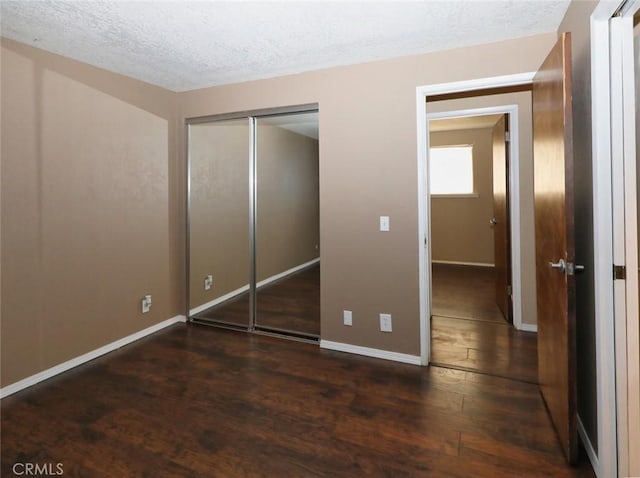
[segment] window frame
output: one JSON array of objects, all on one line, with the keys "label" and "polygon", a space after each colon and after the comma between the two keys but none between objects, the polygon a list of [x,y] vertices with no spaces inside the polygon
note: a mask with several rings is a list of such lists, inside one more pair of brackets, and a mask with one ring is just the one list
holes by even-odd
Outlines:
[{"label": "window frame", "polygon": [[[433,145],[429,145],[429,155],[428,159],[430,172],[429,173],[429,193],[431,198],[469,198],[471,199],[480,197],[476,189],[475,172],[474,147],[474,143],[465,143],[463,144],[455,144]],[[471,192],[466,193],[460,192],[434,193],[432,186],[431,162],[433,158],[432,154],[432,150],[437,149],[445,149],[447,148],[469,148],[471,153],[471,174],[472,188]]]}]

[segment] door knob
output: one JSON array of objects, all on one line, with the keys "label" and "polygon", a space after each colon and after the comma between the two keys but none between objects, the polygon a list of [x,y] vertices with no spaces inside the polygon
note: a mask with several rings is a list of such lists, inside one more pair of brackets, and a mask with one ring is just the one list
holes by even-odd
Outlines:
[{"label": "door knob", "polygon": [[489,222],[491,226],[493,226],[497,224],[497,221],[495,217],[491,219],[490,218]]},{"label": "door knob", "polygon": [[562,272],[566,272],[570,276],[583,273],[585,269],[583,265],[577,265],[571,262],[566,262],[561,258],[557,263],[549,262],[550,267],[554,269],[560,270]]}]

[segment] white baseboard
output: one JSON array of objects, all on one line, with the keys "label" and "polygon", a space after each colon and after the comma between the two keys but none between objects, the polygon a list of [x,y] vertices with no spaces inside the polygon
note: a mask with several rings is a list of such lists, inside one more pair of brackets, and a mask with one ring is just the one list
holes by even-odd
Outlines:
[{"label": "white baseboard", "polygon": [[[190,310],[188,314],[193,315],[203,311],[209,308],[224,302],[244,293],[246,293],[249,289],[249,285],[245,285],[224,295],[205,303]],[[290,275],[300,271],[320,262],[320,257],[312,260],[278,274],[269,277],[257,283],[258,288],[276,281]]]},{"label": "white baseboard", "polygon": [[320,257],[312,260],[278,274],[269,277],[257,283],[257,289],[263,286],[281,279],[287,276],[295,273],[305,269],[320,262]]},{"label": "white baseboard", "polygon": [[6,386],[0,389],[0,399],[64,372],[131,343],[156,332],[162,329],[180,322],[186,322],[186,316],[180,315],[154,325],[94,350],[60,364],[14,383]]},{"label": "white baseboard", "polygon": [[599,469],[599,462],[598,457],[585,429],[582,421],[579,415],[577,417],[577,425],[578,433],[582,441],[590,461],[593,469],[595,473],[598,478],[604,478],[600,476]]},{"label": "white baseboard", "polygon": [[453,265],[472,266],[481,267],[494,268],[496,264],[487,263],[469,262],[438,260],[432,260],[432,264],[437,264]]},{"label": "white baseboard", "polygon": [[320,340],[320,347],[325,349],[361,355],[376,358],[416,365],[421,365],[421,357],[416,355],[412,355],[395,352],[348,344],[329,341],[325,340]]},{"label": "white baseboard", "polygon": [[522,331],[533,332],[537,333],[538,329],[537,324],[528,324],[522,323],[518,325],[515,328]]},{"label": "white baseboard", "polygon": [[189,310],[189,315],[192,316],[209,308],[224,302],[233,298],[239,295],[246,293],[249,289],[249,285],[245,285],[224,295],[203,304],[194,308]]}]

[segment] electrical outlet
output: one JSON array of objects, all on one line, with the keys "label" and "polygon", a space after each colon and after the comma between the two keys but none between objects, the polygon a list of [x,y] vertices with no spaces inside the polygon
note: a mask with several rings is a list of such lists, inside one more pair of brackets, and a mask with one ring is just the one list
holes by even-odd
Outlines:
[{"label": "electrical outlet", "polygon": [[204,280],[204,288],[205,290],[209,290],[212,288],[213,282],[213,278],[211,274],[208,274]]},{"label": "electrical outlet", "polygon": [[389,231],[390,229],[390,220],[389,216],[380,216],[380,225],[379,230],[385,232]]},{"label": "electrical outlet", "polygon": [[345,326],[352,326],[352,311],[346,310],[344,310],[343,313],[343,322]]},{"label": "electrical outlet", "polygon": [[141,304],[142,313],[148,313],[150,310],[152,303],[152,297],[151,295],[147,295],[142,299]]},{"label": "electrical outlet", "polygon": [[380,331],[385,332],[392,332],[392,318],[391,314],[389,314],[381,313],[380,315],[379,313],[380,323]]}]

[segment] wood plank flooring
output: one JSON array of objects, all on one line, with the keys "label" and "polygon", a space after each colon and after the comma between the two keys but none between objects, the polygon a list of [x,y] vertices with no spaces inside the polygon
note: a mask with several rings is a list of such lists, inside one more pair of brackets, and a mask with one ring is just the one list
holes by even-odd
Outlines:
[{"label": "wood plank flooring", "polygon": [[454,317],[503,323],[505,320],[495,301],[494,278],[494,269],[490,267],[484,267],[442,264],[432,264],[432,314],[437,316]]},{"label": "wood plank flooring", "polygon": [[305,269],[258,290],[256,325],[276,329],[285,330],[312,335],[320,336],[320,264]]},{"label": "wood plank flooring", "polygon": [[433,306],[434,314],[431,320],[432,339],[431,359],[435,364],[537,383],[537,334],[530,332],[519,331],[505,321],[495,302],[493,283],[493,268],[433,264]]},{"label": "wood plank flooring", "polygon": [[537,338],[535,333],[519,331],[507,324],[432,316],[432,361],[437,364],[486,373],[514,379],[537,383]]},{"label": "wood plank flooring", "polygon": [[[317,264],[258,289],[257,298],[257,316],[256,325],[264,328],[288,331],[305,335],[320,336],[320,265]],[[245,327],[249,327],[249,292],[233,299],[196,314],[198,318],[209,319]]]},{"label": "wood plank flooring", "polygon": [[589,465],[566,466],[536,385],[469,372],[433,367],[420,367],[324,350],[314,345],[202,326],[179,324],[7,398],[1,401],[2,439],[1,446],[1,476],[11,476],[14,463],[62,463],[64,476],[101,477],[354,477],[594,477]]}]

